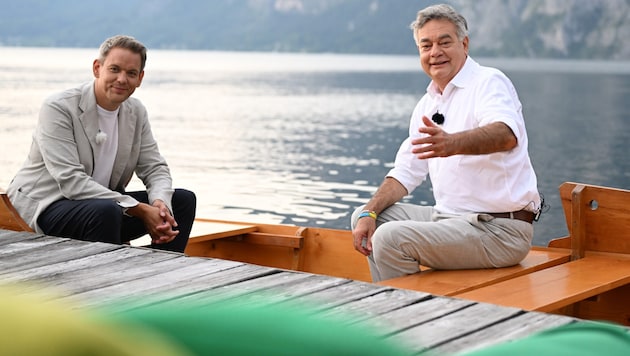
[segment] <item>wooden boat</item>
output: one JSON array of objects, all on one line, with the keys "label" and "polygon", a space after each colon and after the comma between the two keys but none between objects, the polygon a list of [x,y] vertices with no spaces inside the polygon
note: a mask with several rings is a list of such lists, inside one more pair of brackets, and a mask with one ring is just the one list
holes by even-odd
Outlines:
[{"label": "wooden boat", "polygon": [[[437,295],[456,297],[531,310],[568,315],[586,319],[607,320],[630,326],[630,262],[630,204],[630,191],[568,182],[560,185],[560,193],[570,236],[552,240],[547,247],[533,247],[525,260],[516,266],[494,269],[436,271],[421,267],[421,273],[381,282],[378,284],[427,292]],[[320,228],[197,219],[186,254],[241,261],[255,264],[370,282],[369,269],[365,258],[353,249],[351,231]]]},{"label": "wooden boat", "polygon": [[[630,261],[630,195],[630,191],[575,183],[565,183],[560,186],[560,193],[570,236],[552,240],[547,247],[533,247],[527,257],[518,266],[495,269],[459,270],[433,270],[421,267],[421,273],[380,282],[381,285],[427,292],[436,295],[460,298],[536,311],[568,315],[586,319],[606,320],[630,326]],[[224,221],[198,218],[195,223],[190,241],[185,253],[192,256],[217,258],[360,281],[371,282],[367,259],[353,249],[351,231],[315,227]],[[25,231],[30,230],[17,214],[4,195],[0,212],[0,228]]]},{"label": "wooden boat", "polygon": [[274,224],[256,224],[205,219],[197,218],[195,222],[189,243],[185,253],[190,255],[235,260],[266,266],[364,281],[371,281],[366,258],[353,249],[351,232],[347,230],[305,227]]}]

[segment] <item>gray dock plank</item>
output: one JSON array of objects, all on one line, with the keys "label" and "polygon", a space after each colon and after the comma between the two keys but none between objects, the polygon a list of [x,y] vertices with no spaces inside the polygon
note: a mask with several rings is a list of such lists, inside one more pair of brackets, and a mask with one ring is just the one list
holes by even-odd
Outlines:
[{"label": "gray dock plank", "polygon": [[493,305],[476,303],[454,312],[415,326],[397,333],[392,336],[393,340],[398,340],[405,343],[415,351],[419,352],[427,350],[490,326],[501,321],[518,315],[521,311],[514,308],[497,308]]},{"label": "gray dock plank", "polygon": [[535,332],[568,324],[577,321],[575,319],[568,317],[536,312],[523,312],[523,313],[472,333],[461,337],[433,348],[432,350],[437,354],[453,354],[461,350],[465,350],[470,351],[487,347],[500,343],[511,341],[528,336]]},{"label": "gray dock plank", "polygon": [[81,241],[58,238],[29,240],[8,245],[4,245],[5,249],[0,252],[0,274],[9,273],[20,270],[49,265],[61,262],[84,257],[104,252],[115,250],[120,248],[120,246],[111,244],[101,243],[86,243]]},{"label": "gray dock plank", "polygon": [[266,302],[272,304],[284,304],[288,303],[295,304],[311,305],[316,302],[310,295],[326,290],[338,288],[343,285],[353,283],[353,280],[334,277],[330,277],[319,275],[309,274],[307,278],[294,281],[290,283],[284,284],[272,290],[273,294],[269,293],[265,297],[267,298]]},{"label": "gray dock plank", "polygon": [[378,317],[384,314],[430,299],[430,295],[413,291],[398,289],[389,289],[373,295],[368,296],[364,298],[346,303],[320,313],[325,316],[328,315],[332,316],[339,315],[352,316],[352,319],[346,317],[347,321],[354,323]]},{"label": "gray dock plank", "polygon": [[369,283],[357,281],[353,281],[350,283],[341,284],[332,288],[322,289],[309,294],[306,296],[296,299],[296,301],[306,300],[312,302],[314,309],[318,311],[322,311],[330,309],[377,294],[390,288],[384,287]]},{"label": "gray dock plank", "polygon": [[68,242],[70,239],[45,236],[40,236],[42,237],[31,239],[20,239],[16,241],[12,241],[11,243],[3,245],[0,251],[0,257],[2,257],[2,261],[8,258],[14,258],[14,256],[28,256],[31,252],[38,253],[42,251],[41,247],[54,245],[63,242]]},{"label": "gray dock plank", "polygon": [[263,301],[268,304],[275,304],[299,301],[301,297],[308,296],[319,291],[336,287],[353,281],[351,280],[297,272],[276,270],[276,271],[266,269],[268,273],[258,275],[248,279],[224,284],[219,288],[214,288],[210,291],[191,296],[196,300],[205,299],[218,301],[236,297],[243,302],[252,302]]},{"label": "gray dock plank", "polygon": [[[383,337],[392,337],[414,327],[436,320],[472,306],[475,302],[466,300],[443,297],[432,297],[398,309],[393,310],[387,313],[381,314],[365,321],[373,325],[375,332]],[[398,337],[399,342],[406,344],[406,341],[400,341],[405,339],[405,335]]]},{"label": "gray dock plank", "polygon": [[21,232],[8,230],[0,229],[0,246],[17,242],[24,240],[29,240],[36,239],[44,237],[44,235],[40,234],[25,232]]},{"label": "gray dock plank", "polygon": [[[123,303],[127,300],[141,300],[153,297],[164,298],[165,288],[172,288],[175,286],[184,286],[198,282],[198,278],[202,276],[233,268],[243,264],[238,262],[214,259],[204,259],[189,257],[183,257],[169,261],[178,265],[169,269],[127,280],[118,283],[100,287],[78,293],[74,293],[71,297],[81,304],[87,307],[96,306],[104,304]],[[178,263],[182,262],[181,267]]]},{"label": "gray dock plank", "polygon": [[[267,293],[271,290],[277,289],[299,280],[308,278],[309,274],[292,272],[288,271],[276,270],[276,273],[264,275],[257,278],[250,279],[216,288],[214,288],[202,293],[198,293],[195,297],[214,301],[215,302],[237,298],[246,303],[248,296],[250,299],[252,294],[263,294]],[[255,295],[254,299],[258,299]]]},{"label": "gray dock plank", "polygon": [[42,286],[48,286],[57,290],[59,297],[75,295],[91,290],[105,287],[136,279],[145,276],[159,273],[160,269],[174,269],[183,267],[186,263],[181,261],[186,258],[173,254],[153,253],[133,257],[114,263],[76,270],[69,270],[65,272],[56,274],[50,278],[39,281]]},{"label": "gray dock plank", "polygon": [[210,290],[217,289],[239,283],[245,281],[262,277],[277,273],[277,271],[269,268],[254,265],[244,264],[229,269],[220,271],[220,273],[213,273],[202,276],[193,284],[172,286],[166,287],[154,298],[144,298],[141,300],[127,300],[127,303],[120,303],[116,306],[109,308],[114,312],[122,312],[140,307],[148,309],[153,308],[158,310],[163,308],[176,307],[187,304],[208,302],[215,302],[212,298],[208,296]]},{"label": "gray dock plank", "polygon": [[142,255],[152,253],[151,249],[129,248],[123,248],[121,245],[121,248],[96,254],[92,254],[84,257],[59,262],[47,265],[28,268],[24,268],[18,271],[8,272],[3,276],[4,280],[13,282],[22,281],[31,281],[35,282],[53,278],[68,271],[75,271],[85,269],[94,269],[100,266],[121,262],[126,259]]},{"label": "gray dock plank", "polygon": [[454,298],[433,296],[427,293],[404,290],[357,281],[259,266],[224,260],[200,258],[143,248],[79,241],[27,233],[19,233],[0,230],[0,281],[7,283],[19,283],[22,293],[52,290],[47,299],[67,301],[78,308],[97,308],[105,306],[112,312],[121,312],[139,307],[159,309],[184,305],[218,305],[236,298],[243,303],[294,304],[307,306],[314,313],[350,324],[360,323],[370,326],[381,337],[398,342],[417,352],[430,350],[438,354],[450,354],[483,347],[528,336],[532,333],[571,322],[576,319],[561,316],[530,312]]}]

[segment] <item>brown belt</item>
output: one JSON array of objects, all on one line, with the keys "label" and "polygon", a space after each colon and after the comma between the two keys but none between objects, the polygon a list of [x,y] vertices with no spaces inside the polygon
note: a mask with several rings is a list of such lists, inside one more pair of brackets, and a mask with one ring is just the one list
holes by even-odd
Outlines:
[{"label": "brown belt", "polygon": [[529,211],[524,210],[521,210],[510,213],[511,212],[497,213],[484,213],[490,215],[496,218],[502,218],[515,219],[527,222],[531,224],[533,222],[535,215],[534,213]]}]

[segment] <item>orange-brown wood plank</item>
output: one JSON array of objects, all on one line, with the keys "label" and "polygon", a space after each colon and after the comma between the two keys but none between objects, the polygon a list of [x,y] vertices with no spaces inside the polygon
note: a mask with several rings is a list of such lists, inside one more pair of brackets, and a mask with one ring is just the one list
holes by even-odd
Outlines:
[{"label": "orange-brown wood plank", "polygon": [[378,284],[426,292],[437,295],[452,296],[503,281],[546,268],[568,262],[570,258],[570,250],[549,249],[534,247],[523,261],[518,265],[510,267],[493,269],[449,270],[431,270],[415,274],[383,281]]},{"label": "orange-brown wood plank", "polygon": [[33,231],[28,225],[20,216],[13,206],[8,197],[5,193],[0,193],[0,228],[9,230],[18,231],[26,231],[31,232]]},{"label": "orange-brown wood plank", "polygon": [[301,248],[303,243],[303,236],[281,235],[268,233],[252,232],[241,236],[242,240],[243,242],[260,245],[279,246],[293,248]]},{"label": "orange-brown wood plank", "polygon": [[[560,196],[565,214],[566,223],[573,240],[581,236],[583,240],[583,246],[578,246],[581,251],[592,251],[630,254],[630,203],[630,190],[624,190],[620,189],[568,182],[559,187]],[[584,186],[580,193],[580,202],[573,202],[574,189]],[[573,231],[577,223],[581,231]],[[579,214],[579,222],[573,220]],[[580,204],[579,209],[572,204]],[[579,210],[574,215],[573,210]],[[580,236],[574,236],[578,232]],[[573,245],[578,241],[572,241]]]},{"label": "orange-brown wood plank", "polygon": [[220,222],[214,222],[202,220],[196,220],[193,224],[191,235],[191,242],[198,242],[234,236],[258,231],[257,225],[236,223]]},{"label": "orange-brown wood plank", "polygon": [[371,282],[371,277],[368,265],[367,258],[354,250],[351,230],[346,230],[308,228],[305,234],[304,245],[302,252],[301,270],[306,272],[320,274],[368,282]]},{"label": "orange-brown wood plank", "polygon": [[584,319],[593,320],[604,320],[623,325],[630,326],[630,303],[628,302],[630,297],[630,284],[626,285],[601,294],[594,298],[590,298],[580,302],[573,306],[571,316]]},{"label": "orange-brown wood plank", "polygon": [[500,305],[520,308],[526,310],[550,312],[625,285],[630,284],[630,258],[595,255],[588,255],[584,258],[580,259],[511,279],[485,287],[460,294],[456,297]]}]

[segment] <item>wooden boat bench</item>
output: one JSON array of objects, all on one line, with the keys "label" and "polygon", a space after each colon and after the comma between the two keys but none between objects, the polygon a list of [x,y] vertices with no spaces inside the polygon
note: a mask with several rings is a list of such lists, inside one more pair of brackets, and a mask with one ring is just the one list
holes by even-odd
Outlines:
[{"label": "wooden boat bench", "polygon": [[426,292],[436,295],[449,296],[455,296],[479,288],[487,286],[550,267],[569,262],[570,258],[570,251],[562,249],[548,249],[533,247],[526,257],[520,264],[504,268],[482,269],[452,270],[436,270],[428,269],[416,274],[400,277],[379,282],[378,284],[393,287]]},{"label": "wooden boat bench", "polygon": [[[257,225],[235,222],[210,220],[197,218],[194,223],[186,253],[195,256],[212,255],[225,259],[241,259],[245,255],[254,258],[253,262],[250,258],[245,259],[250,263],[255,263],[255,255],[266,255],[270,249],[286,256],[286,253],[282,253],[282,248],[293,249],[287,268],[298,270],[301,262],[305,228],[292,226],[286,226],[279,234],[276,230],[272,233],[264,231],[264,225]],[[261,260],[260,264],[268,265],[266,258],[264,264]],[[226,245],[231,248],[221,248]],[[240,251],[236,255],[234,251]]]},{"label": "wooden boat bench", "polygon": [[460,294],[456,297],[502,305],[510,306],[532,311],[553,312],[587,299],[626,285],[630,284],[630,256],[616,255],[588,255],[586,257],[546,269],[514,278],[486,287]]},{"label": "wooden boat bench", "polygon": [[[434,294],[447,295],[530,310],[568,314],[578,317],[613,320],[630,326],[630,303],[624,302],[630,297],[630,191],[605,187],[568,182],[562,184],[559,189],[569,233],[568,237],[552,240],[547,248],[535,246],[521,265],[507,268],[453,271],[430,271],[381,282],[380,284],[429,292]],[[535,262],[535,256],[548,253],[548,262],[539,256],[541,263]],[[618,305],[629,305],[624,310]]]},{"label": "wooden boat bench", "polygon": [[309,228],[290,225],[272,224],[255,224],[240,222],[212,220],[197,218],[193,226],[193,231],[185,252],[192,256],[201,256],[231,260],[273,267],[369,282],[371,280],[366,258],[350,249],[352,238],[351,231],[330,229]]},{"label": "wooden boat bench", "polygon": [[517,307],[527,310],[561,313],[587,319],[601,319],[610,320],[630,326],[630,243],[630,191],[605,187],[567,182],[560,186],[560,195],[570,236],[549,242],[549,247],[570,249],[572,253],[572,261],[458,295],[458,297],[496,304]]},{"label": "wooden boat bench", "polygon": [[250,225],[228,222],[223,222],[207,221],[200,219],[195,219],[191,233],[190,238],[195,240],[196,243],[206,241],[225,238],[227,237],[240,236],[244,234],[255,232],[258,230],[257,225]]}]

